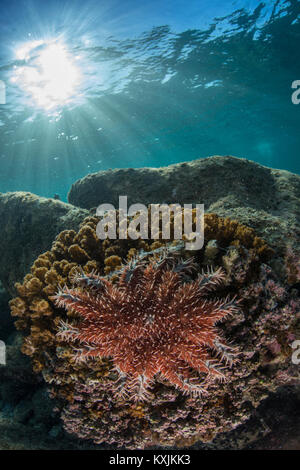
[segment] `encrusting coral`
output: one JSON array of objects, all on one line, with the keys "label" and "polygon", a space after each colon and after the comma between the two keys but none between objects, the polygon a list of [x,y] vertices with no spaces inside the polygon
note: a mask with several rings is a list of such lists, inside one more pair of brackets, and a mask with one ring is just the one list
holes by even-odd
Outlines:
[{"label": "encrusting coral", "polygon": [[[96,234],[97,217],[88,217],[77,232],[68,229],[57,236],[51,250],[38,257],[22,284],[17,285],[19,296],[11,301],[12,314],[17,317],[16,326],[24,332],[23,352],[31,356],[35,371],[43,374],[52,396],[58,399],[58,406],[66,430],[84,439],[90,439],[99,444],[103,442],[119,447],[140,448],[157,444],[185,446],[199,440],[211,440],[215,434],[232,429],[248,418],[259,403],[270,391],[283,384],[291,384],[300,380],[297,367],[291,363],[291,343],[299,330],[300,301],[297,288],[278,279],[267,263],[273,251],[251,229],[229,219],[223,219],[213,214],[205,214],[205,246],[194,254],[194,272],[185,273],[188,279],[180,280],[177,288],[191,289],[210,264],[214,273],[224,273],[224,282],[215,285],[216,289],[199,299],[199,306],[220,299],[239,299],[239,309],[233,308],[232,315],[226,316],[216,325],[210,324],[214,334],[222,339],[221,343],[233,342],[239,359],[222,371],[224,381],[205,380],[205,372],[200,373],[206,392],[200,396],[183,392],[182,386],[174,386],[167,374],[151,374],[151,400],[136,402],[117,393],[120,385],[120,373],[115,366],[114,354],[107,356],[98,355],[91,361],[78,361],[73,347],[85,350],[78,335],[85,320],[78,309],[57,307],[54,297],[62,298],[61,288],[72,289],[80,297],[84,296],[87,281],[91,285],[99,280],[117,291],[119,283],[124,283],[124,292],[129,293],[124,278],[133,279],[125,266],[140,259],[136,274],[143,275],[151,272],[158,258],[152,254],[166,245],[179,247],[172,238],[165,241],[159,237],[155,240],[99,240]],[[74,331],[72,341],[59,332],[63,321]],[[186,264],[191,255],[180,247],[176,249]],[[160,271],[160,276],[172,276],[176,271],[176,262],[173,268]],[[199,380],[198,373],[190,369],[189,374]],[[222,353],[216,348],[209,351],[213,354]],[[152,294],[154,304],[160,300]],[[74,280],[78,281],[77,288],[73,287]]]}]

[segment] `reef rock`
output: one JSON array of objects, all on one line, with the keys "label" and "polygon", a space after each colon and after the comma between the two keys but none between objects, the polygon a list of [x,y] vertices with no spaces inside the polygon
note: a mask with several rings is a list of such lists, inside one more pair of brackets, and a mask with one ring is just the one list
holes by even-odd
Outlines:
[{"label": "reef rock", "polygon": [[60,201],[51,199],[43,198],[27,192],[12,192],[10,193],[0,194],[0,218],[2,222],[0,226],[0,236],[1,240],[0,251],[0,257],[1,261],[0,270],[0,280],[3,286],[10,294],[14,295],[14,283],[21,280],[28,271],[34,260],[39,254],[50,248],[55,236],[64,229],[77,229],[80,223],[87,214],[87,211],[73,207]]},{"label": "reef rock", "polygon": [[9,302],[10,297],[8,293],[4,288],[0,281],[0,339],[2,339],[4,332],[12,327],[12,319],[10,314],[8,302]]},{"label": "reef rock", "polygon": [[231,217],[253,228],[273,246],[284,245],[287,237],[293,238],[300,235],[300,176],[283,170],[272,169],[248,160],[229,156],[214,156],[208,158],[200,159],[159,168],[121,169],[108,170],[88,175],[72,185],[68,197],[69,202],[76,206],[88,209],[95,207],[103,203],[110,203],[118,207],[119,201],[119,195],[126,195],[128,199],[128,205],[135,203],[142,203],[146,205],[153,203],[178,203],[182,205],[186,203],[204,203],[206,212],[213,212],[221,216]]}]

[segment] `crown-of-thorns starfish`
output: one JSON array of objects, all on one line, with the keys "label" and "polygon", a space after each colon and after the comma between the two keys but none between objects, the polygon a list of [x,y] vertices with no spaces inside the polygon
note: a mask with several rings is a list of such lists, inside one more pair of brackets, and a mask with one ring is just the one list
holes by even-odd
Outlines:
[{"label": "crown-of-thorns starfish", "polygon": [[160,376],[185,393],[200,394],[205,391],[204,385],[216,379],[224,379],[223,368],[232,364],[235,357],[234,349],[226,344],[216,324],[229,315],[238,311],[238,303],[234,298],[217,299],[214,292],[224,284],[225,273],[220,269],[203,273],[193,280],[191,274],[194,268],[193,260],[181,261],[171,256],[156,260],[125,265],[120,272],[117,283],[112,283],[109,278],[102,277],[95,274],[79,274],[74,278],[77,288],[62,288],[54,298],[58,307],[78,312],[79,318],[75,325],[62,323],[59,333],[60,338],[80,346],[74,353],[77,360],[86,360],[90,358],[111,357],[119,376],[117,391],[137,400],[150,399],[150,389],[156,375]]}]

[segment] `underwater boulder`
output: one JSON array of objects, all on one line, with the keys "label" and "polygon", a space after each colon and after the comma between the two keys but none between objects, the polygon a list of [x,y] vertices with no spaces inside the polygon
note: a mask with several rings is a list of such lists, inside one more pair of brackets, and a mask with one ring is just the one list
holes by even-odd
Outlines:
[{"label": "underwater boulder", "polygon": [[300,235],[300,176],[284,170],[272,169],[246,159],[229,156],[214,156],[206,158],[175,164],[160,168],[112,169],[90,174],[74,183],[69,191],[68,200],[73,205],[87,209],[93,208],[105,203],[110,203],[118,207],[120,195],[126,195],[128,199],[128,206],[135,203],[149,204],[162,203],[178,203],[182,205],[190,203],[204,203],[206,212],[213,212],[223,217],[230,217],[255,229],[258,235],[266,239],[271,246],[285,245],[287,236],[293,238]]},{"label": "underwater boulder", "polygon": [[37,255],[50,248],[55,236],[64,229],[76,229],[87,214],[87,212],[60,201],[41,197],[28,192],[9,192],[11,193],[0,194],[0,218],[2,222],[0,226],[0,235],[1,239],[0,254],[1,259],[0,274],[0,280],[3,286],[12,296],[14,292],[14,283],[22,279],[30,267]]}]

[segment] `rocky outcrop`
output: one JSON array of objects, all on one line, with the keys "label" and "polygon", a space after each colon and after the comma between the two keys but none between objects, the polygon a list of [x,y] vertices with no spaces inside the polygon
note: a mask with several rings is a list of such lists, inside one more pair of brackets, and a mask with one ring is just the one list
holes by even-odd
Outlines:
[{"label": "rocky outcrop", "polygon": [[32,263],[40,253],[49,249],[56,235],[65,229],[78,229],[79,225],[88,212],[57,200],[43,198],[27,192],[13,192],[11,193],[0,194],[0,237],[1,241],[0,248],[0,280],[3,286],[10,294],[14,294],[14,282],[22,280],[24,276],[30,269]]},{"label": "rocky outcrop", "polygon": [[300,176],[287,171],[268,168],[248,160],[227,156],[216,156],[159,168],[119,169],[104,171],[88,175],[72,185],[68,197],[69,202],[76,206],[88,209],[95,207],[103,203],[110,203],[117,207],[119,203],[119,195],[126,195],[128,199],[128,205],[135,203],[142,203],[146,205],[153,203],[204,203],[206,212],[214,212],[221,216],[229,216],[252,227],[272,245],[277,246],[286,242],[287,237],[292,239],[300,235]]}]

